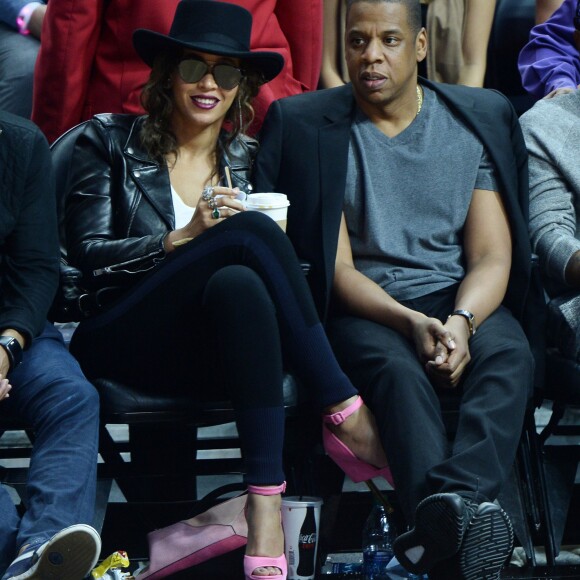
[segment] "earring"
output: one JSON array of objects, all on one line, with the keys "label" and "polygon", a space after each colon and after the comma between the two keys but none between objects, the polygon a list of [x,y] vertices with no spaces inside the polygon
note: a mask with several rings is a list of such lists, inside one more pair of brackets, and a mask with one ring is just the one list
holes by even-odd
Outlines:
[{"label": "earring", "polygon": [[238,110],[238,115],[239,129],[241,132],[243,125],[242,110],[241,103],[239,95],[236,98],[236,103]]}]

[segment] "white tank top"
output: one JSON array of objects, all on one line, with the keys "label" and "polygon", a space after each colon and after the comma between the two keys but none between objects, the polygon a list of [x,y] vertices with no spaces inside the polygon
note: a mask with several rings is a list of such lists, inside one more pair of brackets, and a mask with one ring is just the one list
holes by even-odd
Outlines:
[{"label": "white tank top", "polygon": [[172,185],[171,190],[175,219],[175,228],[178,229],[183,227],[188,224],[192,217],[196,209],[185,204],[176,191]]}]

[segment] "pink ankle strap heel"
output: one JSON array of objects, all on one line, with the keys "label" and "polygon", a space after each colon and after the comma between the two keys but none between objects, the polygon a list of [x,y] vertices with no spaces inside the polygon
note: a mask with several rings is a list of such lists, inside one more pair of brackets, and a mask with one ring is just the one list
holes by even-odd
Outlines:
[{"label": "pink ankle strap heel", "polygon": [[365,462],[356,457],[354,453],[327,427],[327,424],[339,425],[343,422],[363,405],[362,397],[358,396],[356,400],[343,410],[332,414],[323,415],[323,444],[327,453],[336,464],[350,477],[353,482],[357,483],[378,477],[382,477],[389,483],[394,486],[392,475],[388,466],[380,469]]},{"label": "pink ankle strap heel", "polygon": [[338,425],[342,423],[351,415],[361,407],[364,405],[362,398],[358,395],[354,402],[342,410],[332,414],[323,415],[323,422],[329,424]]},{"label": "pink ankle strap heel", "polygon": [[[286,580],[288,572],[287,563],[285,554],[278,557],[244,556],[244,574],[246,580]],[[266,576],[262,575],[256,575],[252,572],[261,567],[275,567],[281,570],[281,574],[271,575]]]},{"label": "pink ankle strap heel", "polygon": [[[286,580],[287,576],[287,561],[284,553],[278,557],[254,556],[244,555],[244,570],[245,580]],[[278,486],[264,486],[248,485],[248,493],[266,496],[271,496],[284,493],[286,489],[286,480]],[[258,576],[253,573],[259,567],[273,567],[277,568],[282,572],[279,574],[265,576],[263,575]]]},{"label": "pink ankle strap heel", "polygon": [[284,493],[286,489],[286,481],[278,486],[264,486],[248,485],[247,489],[249,493],[265,496],[270,496]]}]

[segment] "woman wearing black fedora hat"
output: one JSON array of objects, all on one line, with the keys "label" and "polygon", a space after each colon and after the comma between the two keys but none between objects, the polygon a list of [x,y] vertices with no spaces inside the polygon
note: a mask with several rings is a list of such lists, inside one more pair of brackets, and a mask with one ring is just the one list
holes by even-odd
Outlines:
[{"label": "woman wearing black fedora hat", "polygon": [[246,578],[287,578],[283,533],[280,521],[280,498],[285,486],[282,459],[284,416],[282,385],[283,359],[313,392],[313,402],[326,416],[325,442],[329,452],[355,480],[387,474],[385,456],[378,440],[373,418],[333,356],[294,250],[279,225],[259,212],[246,211],[241,199],[250,189],[250,171],[256,143],[242,134],[252,115],[251,100],[260,84],[274,78],[283,65],[278,53],[249,51],[251,15],[240,6],[209,0],[181,0],[168,36],[141,29],[134,33],[134,48],[153,69],[142,96],[148,116],[99,115],[84,124],[76,140],[66,194],[65,229],[69,262],[83,272],[83,284],[89,293],[98,293],[100,306],[80,323],[70,346],[89,378],[104,374],[150,392],[170,389],[195,401],[229,397],[233,403],[246,467],[248,538],[244,567]]}]

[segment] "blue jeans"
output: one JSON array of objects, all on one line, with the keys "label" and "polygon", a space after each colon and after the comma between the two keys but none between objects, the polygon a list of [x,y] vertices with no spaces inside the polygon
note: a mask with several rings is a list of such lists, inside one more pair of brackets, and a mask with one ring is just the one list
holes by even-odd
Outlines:
[{"label": "blue jeans", "polygon": [[9,377],[13,388],[8,399],[1,402],[2,412],[20,416],[34,427],[35,435],[26,489],[26,513],[20,518],[6,489],[0,486],[0,575],[4,572],[22,545],[44,542],[61,529],[76,523],[92,524],[95,502],[99,417],[99,401],[97,392],[84,376],[77,362],[67,350],[60,333],[52,324],[47,323],[42,333],[24,353],[23,362]]}]

